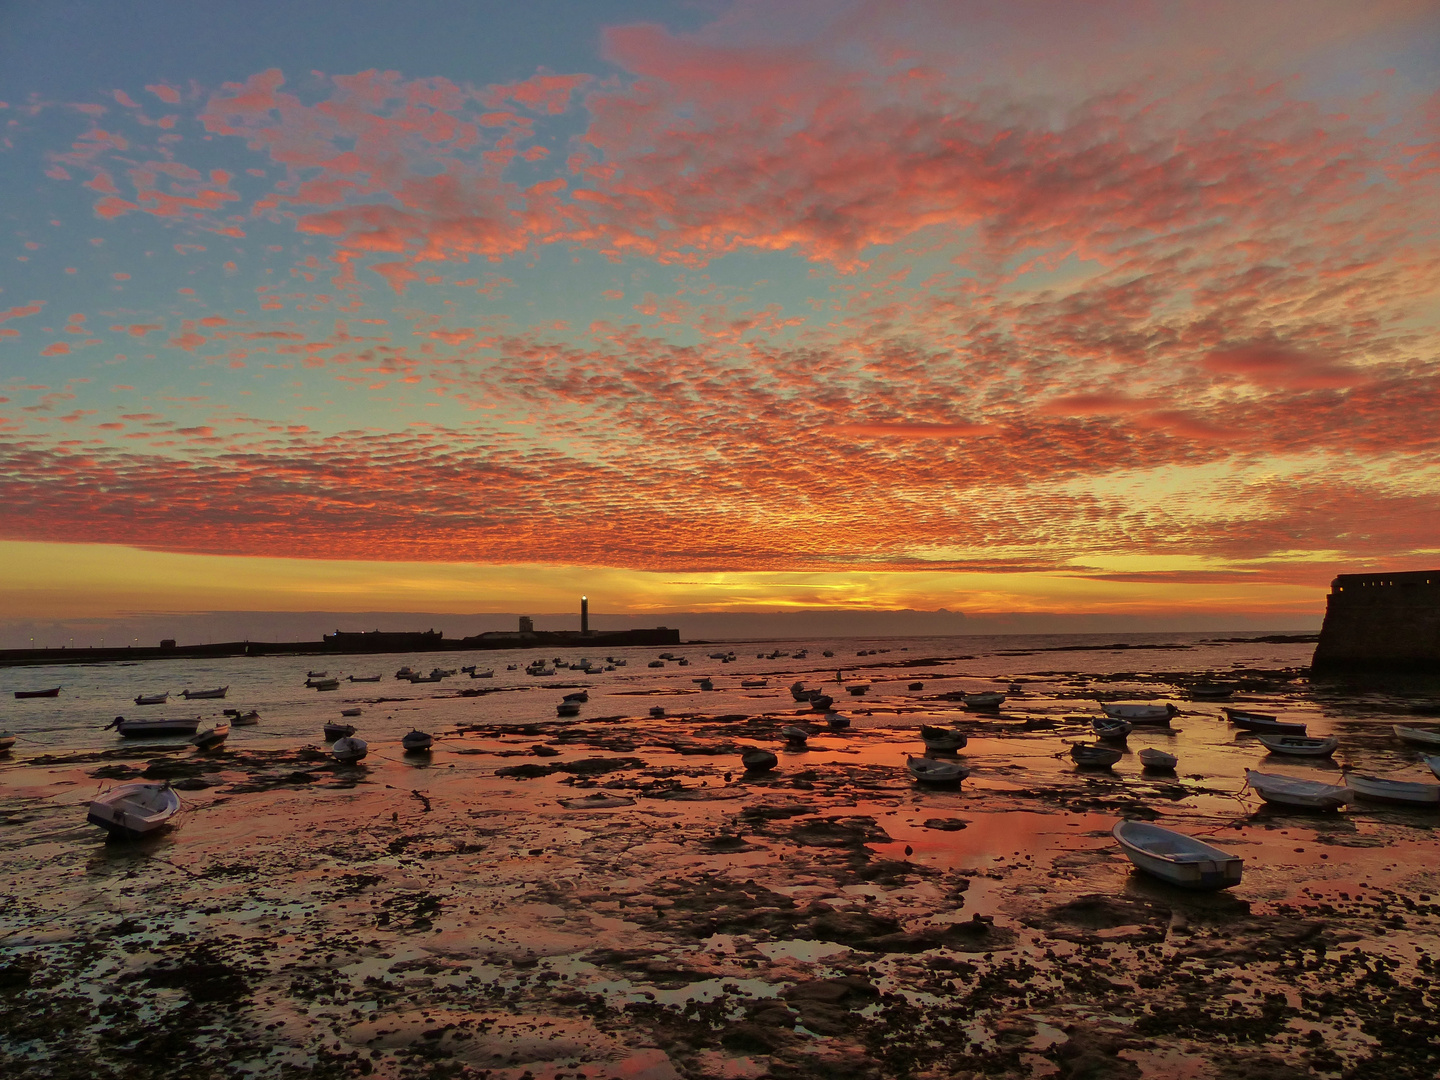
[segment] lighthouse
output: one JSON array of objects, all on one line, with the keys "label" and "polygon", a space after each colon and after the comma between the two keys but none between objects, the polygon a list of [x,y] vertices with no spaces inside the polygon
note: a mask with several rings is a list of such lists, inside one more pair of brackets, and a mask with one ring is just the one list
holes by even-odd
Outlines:
[{"label": "lighthouse", "polygon": [[581,630],[582,634],[589,632],[588,617],[588,597],[582,595],[580,615],[581,617]]}]

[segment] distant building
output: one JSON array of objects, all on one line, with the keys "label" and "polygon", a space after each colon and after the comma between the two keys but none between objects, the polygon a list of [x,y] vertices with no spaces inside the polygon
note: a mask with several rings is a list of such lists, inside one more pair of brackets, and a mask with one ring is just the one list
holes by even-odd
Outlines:
[{"label": "distant building", "polygon": [[1333,580],[1322,629],[1311,668],[1317,674],[1341,671],[1407,671],[1425,674],[1440,674],[1440,570],[1408,572],[1340,575]]},{"label": "distant building", "polygon": [[443,648],[443,634],[433,629],[425,632],[385,632],[378,629],[370,632],[346,632],[338,630],[333,634],[325,635],[322,640],[323,647],[327,650],[356,653],[406,651],[431,651]]},{"label": "distant building", "polygon": [[519,633],[534,633],[534,624],[532,616],[519,616]]}]

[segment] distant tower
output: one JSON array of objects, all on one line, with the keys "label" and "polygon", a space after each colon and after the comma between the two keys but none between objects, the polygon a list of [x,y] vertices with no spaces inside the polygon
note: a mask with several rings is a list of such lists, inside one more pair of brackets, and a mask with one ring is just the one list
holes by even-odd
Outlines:
[{"label": "distant tower", "polygon": [[582,595],[581,602],[581,633],[589,633],[588,616],[588,597]]},{"label": "distant tower", "polygon": [[534,633],[534,627],[533,618],[529,616],[519,616],[519,633]]}]

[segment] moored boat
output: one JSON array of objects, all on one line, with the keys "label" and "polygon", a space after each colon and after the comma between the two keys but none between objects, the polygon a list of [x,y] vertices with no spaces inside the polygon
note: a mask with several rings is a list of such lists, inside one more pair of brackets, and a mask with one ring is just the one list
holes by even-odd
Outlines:
[{"label": "moored boat", "polygon": [[833,731],[841,731],[849,728],[852,722],[850,717],[844,715],[839,713],[831,713],[826,716],[827,726]]},{"label": "moored boat", "polygon": [[943,752],[954,752],[965,747],[968,740],[965,734],[957,730],[930,725],[922,725],[920,732],[923,743],[928,751]]},{"label": "moored boat", "polygon": [[809,701],[812,692],[806,689],[803,683],[798,681],[791,685],[790,690],[793,699],[797,702]]},{"label": "moored boat", "polygon": [[56,687],[42,690],[28,691],[15,691],[13,696],[17,699],[53,698],[59,695],[61,687]]},{"label": "moored boat", "polygon": [[1071,746],[1070,755],[1076,766],[1096,768],[1108,768],[1120,761],[1123,755],[1122,751],[1093,744],[1076,743]]},{"label": "moored boat", "polygon": [[866,694],[871,684],[869,683],[858,683],[846,685],[846,691],[853,696],[861,696]]},{"label": "moored boat", "polygon": [[324,735],[327,742],[353,736],[356,730],[354,725],[340,723],[328,722],[324,725]]},{"label": "moored boat", "polygon": [[741,756],[742,763],[747,771],[754,772],[763,772],[773,769],[778,762],[777,756],[772,752],[758,748],[751,748],[744,751]]},{"label": "moored boat", "polygon": [[219,746],[224,743],[230,732],[232,726],[228,723],[219,723],[208,729],[196,733],[189,741],[201,749],[209,749]]},{"label": "moored boat", "polygon": [[416,730],[412,731],[402,738],[402,746],[406,752],[417,752],[430,750],[433,743],[433,738],[430,734]]},{"label": "moored boat", "polygon": [[1301,722],[1281,721],[1270,714],[1253,713],[1242,710],[1226,709],[1225,711],[1231,723],[1239,728],[1260,734],[1287,735],[1305,736],[1307,729],[1306,724]]},{"label": "moored boat", "polygon": [[1440,747],[1440,732],[1399,725],[1392,725],[1392,730],[1396,737],[1409,744],[1430,747]]},{"label": "moored boat", "polygon": [[1178,765],[1178,756],[1153,748],[1146,748],[1139,751],[1138,756],[1144,769],[1158,772],[1165,771],[1173,771]]},{"label": "moored boat", "polygon": [[346,677],[349,682],[363,682],[368,683],[381,681],[381,676],[377,674],[368,676],[356,676],[352,675]]},{"label": "moored boat", "polygon": [[823,712],[829,712],[833,706],[833,698],[825,694],[818,694],[810,698],[810,707],[812,711]]},{"label": "moored boat", "polygon": [[199,727],[200,718],[165,718],[128,720],[123,717],[117,717],[104,729],[115,728],[118,734],[127,738],[170,735],[194,735]]},{"label": "moored boat", "polygon": [[13,732],[7,731],[0,731],[0,753],[4,753],[10,751],[14,746],[17,740],[16,736]]},{"label": "moored boat", "polygon": [[87,821],[104,829],[112,836],[134,840],[138,840],[165,827],[180,809],[179,795],[167,784],[133,783],[115,786],[89,803]]},{"label": "moored boat", "polygon": [[1212,683],[1201,683],[1190,686],[1189,695],[1194,700],[1201,701],[1230,700],[1233,696],[1235,687],[1229,685]]},{"label": "moored boat", "polygon": [[361,715],[362,709],[358,707],[341,709],[341,717],[357,717]]},{"label": "moored boat", "polygon": [[751,689],[764,688],[768,687],[768,679],[747,679],[741,681],[741,688],[746,689]]},{"label": "moored boat", "polygon": [[312,670],[307,672],[307,678],[311,679],[324,678],[328,676],[328,671],[325,670],[317,671]]},{"label": "moored boat", "polygon": [[229,716],[231,724],[235,726],[246,726],[258,724],[260,717],[258,710],[250,710],[243,712],[236,710],[226,709],[224,714]]},{"label": "moored boat", "polygon": [[1265,802],[1294,809],[1317,810],[1334,810],[1353,800],[1354,792],[1345,786],[1275,774],[1265,773],[1247,769],[1245,773],[1247,783]]},{"label": "moored boat", "polygon": [[148,705],[163,704],[168,701],[169,691],[164,693],[145,695],[137,695],[134,700],[135,705]]},{"label": "moored boat", "polygon": [[792,725],[788,725],[780,729],[779,733],[791,746],[804,746],[808,738],[809,732],[802,728]]},{"label": "moored boat", "polygon": [[336,741],[332,747],[332,753],[336,760],[342,763],[354,763],[364,758],[368,751],[368,744],[362,740],[349,735]]},{"label": "moored boat", "polygon": [[963,697],[963,708],[972,711],[996,711],[1006,699],[1006,695],[1000,692],[988,691],[987,692],[965,693]]},{"label": "moored boat", "polygon": [[1097,737],[1111,741],[1124,741],[1133,729],[1131,723],[1125,720],[1110,718],[1095,718],[1091,720],[1092,729]]},{"label": "moored boat", "polygon": [[922,691],[924,686],[923,682],[913,682],[907,685],[907,691]]},{"label": "moored boat", "polygon": [[1345,784],[1363,798],[1372,800],[1419,805],[1434,806],[1440,805],[1440,785],[1421,782],[1405,781],[1352,772],[1345,775]]},{"label": "moored boat", "polygon": [[494,677],[494,673],[493,669],[488,669],[484,671],[477,671],[473,669],[468,673],[470,678],[475,679],[489,679]]},{"label": "moored boat", "polygon": [[652,706],[649,710],[650,717],[655,718],[663,718],[666,714],[665,708],[661,706]]},{"label": "moored boat", "polygon": [[[1440,778],[1440,755],[1422,755],[1422,759],[1427,766],[1437,778]],[[0,742],[3,742],[5,733],[0,733]],[[13,743],[13,736],[11,736],[11,743]],[[4,746],[0,746],[0,749],[4,749]]]},{"label": "moored boat", "polygon": [[560,702],[556,707],[557,715],[563,717],[570,717],[577,716],[581,710],[581,705],[579,701],[567,701]]},{"label": "moored boat", "polygon": [[1319,738],[1291,735],[1277,735],[1259,734],[1258,741],[1274,754],[1311,757],[1331,757],[1339,746],[1339,739],[1334,736]]},{"label": "moored boat", "polygon": [[583,690],[564,695],[563,700],[584,703],[588,703],[589,698],[587,690]]},{"label": "moored boat", "polygon": [[1149,724],[1168,725],[1169,721],[1178,711],[1174,705],[1169,703],[1156,704],[1119,702],[1102,703],[1102,709],[1108,718],[1128,721],[1132,724]]},{"label": "moored boat", "polygon": [[921,757],[907,756],[907,769],[917,781],[930,784],[946,784],[957,783],[969,776],[969,769],[957,761],[939,760]]},{"label": "moored boat", "polygon": [[338,690],[339,686],[339,682],[338,678],[327,678],[314,680],[306,684],[318,691],[331,691]]},{"label": "moored boat", "polygon": [[181,696],[188,700],[201,699],[224,699],[228,691],[228,685],[207,690],[193,691],[188,689],[181,691]]},{"label": "moored boat", "polygon": [[1140,821],[1121,820],[1112,828],[1112,835],[1135,867],[1172,884],[1191,889],[1221,889],[1240,884],[1244,860],[1188,835]]}]

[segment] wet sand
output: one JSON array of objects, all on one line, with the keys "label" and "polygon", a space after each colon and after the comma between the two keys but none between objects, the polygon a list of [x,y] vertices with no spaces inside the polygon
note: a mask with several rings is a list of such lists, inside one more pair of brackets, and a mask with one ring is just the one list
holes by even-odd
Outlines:
[{"label": "wet sand", "polygon": [[[761,713],[692,714],[652,721],[644,695],[594,698],[579,721],[468,723],[443,730],[426,756],[380,741],[361,765],[337,765],[316,748],[249,743],[202,755],[183,743],[15,756],[3,768],[0,868],[0,1070],[6,1077],[487,1077],[491,1080],[704,1077],[1343,1077],[1434,1077],[1440,1070],[1436,946],[1440,901],[1434,813],[1365,804],[1331,815],[1274,813],[1234,781],[1242,766],[1277,768],[1206,705],[1184,703],[1172,735],[1135,733],[1114,772],[1076,770],[1064,753],[1096,708],[1034,689],[995,715],[944,712],[945,702],[844,701],[853,729],[814,734],[806,751],[785,750],[777,730],[799,717],[771,693]],[[1119,816],[1157,820],[1245,857],[1242,885],[1220,894],[1185,893],[1134,872],[1108,833]],[[186,802],[177,826],[152,841],[103,843],[84,821],[84,803],[109,783],[139,777],[172,780]],[[957,790],[917,786],[903,768],[920,722],[958,721],[971,740],[959,756],[974,772]],[[1143,774],[1132,752],[1151,744],[1181,753],[1179,775]],[[774,748],[780,767],[760,776],[740,771],[740,747]],[[1349,732],[1387,755],[1388,727]],[[1286,684],[1287,704],[1304,704],[1305,689]]]}]

